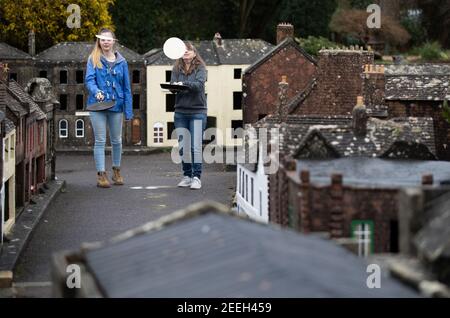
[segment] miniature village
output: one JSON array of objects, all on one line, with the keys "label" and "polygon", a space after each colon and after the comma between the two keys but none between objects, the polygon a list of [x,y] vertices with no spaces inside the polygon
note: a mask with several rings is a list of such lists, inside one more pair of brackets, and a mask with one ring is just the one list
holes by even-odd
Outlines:
[{"label": "miniature village", "polygon": [[[294,39],[294,26],[282,22],[276,28],[276,44],[256,39],[223,39],[217,32],[211,40],[195,42],[207,65],[208,128],[244,128],[244,135],[214,140],[219,147],[242,147],[245,157],[231,165],[235,172],[235,194],[227,208],[211,202],[197,204],[131,231],[100,245],[85,246],[79,251],[55,256],[53,267],[57,296],[72,297],[203,297],[207,295],[213,297],[311,297],[450,297],[450,124],[444,114],[450,81],[450,66],[445,64],[379,64],[371,47],[322,48],[317,57],[310,55]],[[29,52],[24,52],[5,43],[0,42],[0,114],[2,138],[0,168],[2,179],[2,245],[6,242],[17,220],[55,178],[58,151],[93,150],[92,129],[85,106],[87,94],[84,84],[86,64],[93,42],[62,42],[36,54],[34,31],[29,34]],[[129,62],[135,119],[125,124],[123,135],[124,148],[143,149],[172,147],[174,98],[158,86],[169,81],[172,63],[159,48],[142,55],[120,44],[118,49]],[[391,276],[386,282],[385,294],[357,286],[357,279],[365,279],[363,262],[380,264]],[[75,294],[65,287],[65,266],[74,261],[83,265],[85,274],[103,285],[101,289],[90,283]],[[311,276],[336,271],[325,262],[334,262],[342,271],[342,285],[324,294],[311,282],[298,289]],[[160,263],[154,265],[140,246],[145,243],[153,246],[160,242]],[[269,131],[265,145],[260,138],[250,145],[247,131]],[[241,274],[239,267],[249,267],[264,264],[256,276]],[[213,284],[203,284],[213,271],[228,272]],[[201,258],[208,253],[216,255],[215,262],[207,268]],[[238,263],[237,258],[250,250],[261,251]],[[247,242],[249,233],[257,244],[242,245],[229,242]],[[135,263],[146,264],[147,271],[136,270]],[[196,235],[185,234],[194,227],[202,228]],[[256,285],[252,281],[266,279],[272,283]],[[250,152],[256,153],[256,161],[246,160]],[[236,260],[225,266],[223,260],[234,256]],[[273,268],[269,267],[264,255],[270,255]],[[275,278],[274,267],[284,273]],[[303,277],[296,277],[300,263]],[[242,284],[232,283],[237,274]],[[353,278],[349,272],[353,269],[358,273]],[[182,278],[178,266],[185,268]],[[134,286],[126,291],[121,285]],[[276,172],[268,169],[275,164]],[[134,252],[126,254],[125,247]],[[321,264],[315,272],[310,269]]]}]

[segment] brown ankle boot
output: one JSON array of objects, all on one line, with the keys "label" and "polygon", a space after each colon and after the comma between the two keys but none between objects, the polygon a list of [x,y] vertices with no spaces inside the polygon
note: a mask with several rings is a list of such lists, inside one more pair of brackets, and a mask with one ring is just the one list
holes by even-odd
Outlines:
[{"label": "brown ankle boot", "polygon": [[98,172],[97,175],[97,187],[104,188],[110,188],[111,186],[109,180],[108,180],[106,172]]},{"label": "brown ankle boot", "polygon": [[112,180],[114,183],[114,185],[124,185],[124,180],[120,173],[120,168],[114,167],[113,168],[113,173]]}]

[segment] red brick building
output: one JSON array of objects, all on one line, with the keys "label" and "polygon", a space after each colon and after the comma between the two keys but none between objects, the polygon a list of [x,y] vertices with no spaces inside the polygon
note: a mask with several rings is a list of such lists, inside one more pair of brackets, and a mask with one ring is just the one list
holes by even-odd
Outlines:
[{"label": "red brick building", "polygon": [[268,53],[262,58],[246,69],[243,75],[243,110],[244,124],[254,123],[261,119],[269,114],[273,114],[276,109],[277,100],[278,82],[282,76],[286,76],[291,84],[289,92],[287,96],[289,100],[306,89],[315,75],[317,63],[314,58],[304,51],[294,40],[294,29],[292,25],[280,24],[277,28],[277,45]]},{"label": "red brick building", "polygon": [[443,110],[442,106],[445,99],[450,99],[450,93],[448,91],[450,84],[450,66],[442,64],[428,64],[424,65],[395,65],[386,67],[385,82],[385,101],[389,108],[389,117],[407,116],[418,117],[429,117],[433,118],[437,153],[439,159],[450,161],[450,125],[443,116]]},{"label": "red brick building", "polygon": [[424,185],[438,184],[450,178],[450,164],[446,162],[429,161],[415,162],[394,161],[390,160],[367,158],[341,158],[343,159],[320,161],[296,161],[296,170],[286,171],[288,182],[288,225],[304,233],[319,232],[327,232],[333,239],[346,238],[356,238],[360,256],[366,256],[372,253],[399,253],[399,192],[405,188],[420,188]]}]

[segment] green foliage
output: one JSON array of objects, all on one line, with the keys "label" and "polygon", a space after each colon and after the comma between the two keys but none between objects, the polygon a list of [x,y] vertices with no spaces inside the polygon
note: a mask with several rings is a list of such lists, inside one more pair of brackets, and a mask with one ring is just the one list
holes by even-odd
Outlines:
[{"label": "green foliage", "polygon": [[282,4],[278,20],[288,22],[294,24],[296,35],[301,37],[314,36],[323,36],[328,37],[329,33],[329,24],[332,16],[337,7],[337,0],[323,0],[319,1],[301,0],[286,0]]},{"label": "green foliage", "polygon": [[111,18],[108,11],[109,7],[114,3],[114,0],[80,0],[73,3],[79,4],[81,19],[81,28],[68,28],[67,21],[71,13],[67,11],[67,7],[74,2],[70,0],[37,1],[31,0],[0,0],[0,40],[23,50],[28,51],[28,35],[29,31],[34,30],[36,37],[36,52],[41,51],[56,43],[66,41],[93,41],[95,35],[101,27],[109,27],[114,29]]},{"label": "green foliage", "polygon": [[407,16],[403,17],[401,22],[402,26],[406,29],[411,36],[410,44],[414,47],[426,42],[427,42],[427,31],[423,24],[423,22],[421,16]]},{"label": "green foliage", "polygon": [[317,56],[319,51],[323,48],[337,48],[338,44],[331,41],[323,37],[317,37],[309,36],[306,38],[302,38],[296,39],[300,46],[308,53],[312,55]]},{"label": "green foliage", "polygon": [[420,55],[423,61],[431,61],[446,60],[449,58],[447,54],[442,50],[442,47],[439,42],[427,42],[422,46],[413,50],[412,52],[417,54]]}]

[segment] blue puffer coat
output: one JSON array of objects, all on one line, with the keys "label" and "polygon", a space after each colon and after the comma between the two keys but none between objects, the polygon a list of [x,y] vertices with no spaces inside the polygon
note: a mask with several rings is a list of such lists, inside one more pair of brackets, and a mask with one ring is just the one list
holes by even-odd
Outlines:
[{"label": "blue puffer coat", "polygon": [[124,112],[126,121],[133,118],[132,100],[130,80],[129,77],[128,65],[124,57],[120,53],[116,52],[116,61],[111,69],[106,59],[102,55],[101,60],[103,65],[102,69],[94,67],[92,60],[89,58],[86,71],[85,84],[89,92],[87,103],[88,106],[97,102],[96,95],[98,92],[102,92],[105,97],[104,101],[110,101],[115,100],[116,102],[115,106],[107,111],[120,112]]}]

